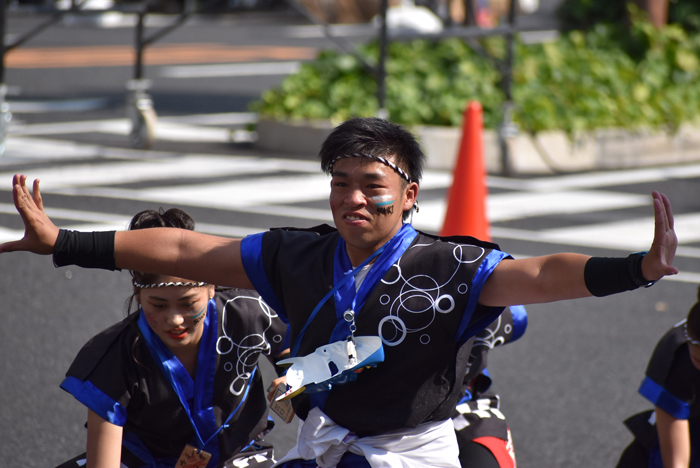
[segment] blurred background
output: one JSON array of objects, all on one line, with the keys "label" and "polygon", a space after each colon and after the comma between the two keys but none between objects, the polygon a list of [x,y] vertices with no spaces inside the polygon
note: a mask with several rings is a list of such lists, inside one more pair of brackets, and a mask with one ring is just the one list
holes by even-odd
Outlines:
[{"label": "blurred background", "polygon": [[[682,273],[651,288],[610,297],[528,307],[529,325],[523,339],[490,353],[489,368],[512,431],[519,467],[612,467],[632,437],[621,421],[651,406],[636,393],[655,343],[694,304],[700,276],[700,129],[700,4],[694,0],[555,0],[389,1],[349,0],[110,1],[56,2],[0,0],[4,45],[0,75],[0,242],[20,238],[24,229],[13,207],[10,180],[16,172],[40,179],[48,214],[63,228],[90,230],[124,229],[131,216],[142,209],[177,206],[192,214],[201,232],[237,237],[279,226],[305,227],[332,222],[328,208],[328,178],[319,171],[315,152],[335,124],[351,116],[381,115],[413,129],[429,158],[413,225],[431,234],[441,231],[461,138],[463,109],[474,99],[483,106],[483,152],[490,237],[517,258],[563,251],[617,257],[648,248],[652,237],[651,190],[662,190],[672,199],[680,245],[675,263]],[[85,450],[85,409],[57,387],[76,353],[91,336],[124,317],[124,302],[131,291],[128,274],[53,267],[49,258],[11,253],[0,257],[4,328],[0,326],[0,438],[0,458],[6,466],[53,467]],[[294,442],[297,425],[280,423],[270,436],[282,455]]]}]

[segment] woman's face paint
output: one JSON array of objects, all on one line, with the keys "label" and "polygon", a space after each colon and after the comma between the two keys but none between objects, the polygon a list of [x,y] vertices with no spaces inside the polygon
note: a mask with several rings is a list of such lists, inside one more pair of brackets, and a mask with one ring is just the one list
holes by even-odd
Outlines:
[{"label": "woman's face paint", "polygon": [[[197,346],[203,333],[203,320],[206,316],[208,308],[208,303],[213,294],[213,286],[195,287],[168,287],[141,289],[138,293],[139,300],[144,314],[151,328],[166,346],[172,350],[188,346]],[[188,281],[177,278],[172,279],[168,278],[166,282]]]},{"label": "woman's face paint", "polygon": [[206,303],[199,312],[194,312],[190,317],[192,320],[194,324],[196,324],[205,317],[205,313],[207,309],[208,303]]},{"label": "woman's face paint", "polygon": [[147,312],[149,313],[145,313],[148,323],[152,325],[157,325],[158,323],[157,321],[151,312]]},{"label": "woman's face paint", "polygon": [[393,205],[395,201],[392,195],[379,195],[377,196],[373,196],[370,198],[377,208],[377,213],[382,214],[393,214]]}]

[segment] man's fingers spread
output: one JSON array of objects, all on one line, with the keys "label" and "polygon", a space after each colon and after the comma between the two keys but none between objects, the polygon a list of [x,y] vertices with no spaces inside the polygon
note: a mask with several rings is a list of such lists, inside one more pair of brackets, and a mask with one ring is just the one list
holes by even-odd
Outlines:
[{"label": "man's fingers spread", "polygon": [[670,200],[665,194],[661,194],[666,215],[669,223],[669,226],[672,230],[674,227],[674,219]]},{"label": "man's fingers spread", "polygon": [[40,208],[43,212],[43,202],[40,191],[40,187],[39,186],[40,182],[39,178],[34,180],[33,189],[33,197],[36,204],[38,208]]},{"label": "man's fingers spread", "polygon": [[21,250],[21,241],[10,241],[12,242],[7,242],[1,245],[0,246],[0,254],[2,253],[11,252],[19,250]]}]

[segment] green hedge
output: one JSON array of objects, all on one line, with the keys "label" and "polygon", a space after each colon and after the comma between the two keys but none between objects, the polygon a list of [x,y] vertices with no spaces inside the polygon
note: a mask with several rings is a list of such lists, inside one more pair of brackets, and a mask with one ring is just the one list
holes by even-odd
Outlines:
[{"label": "green hedge", "polygon": [[[523,131],[535,132],[560,128],[570,133],[602,127],[640,128],[645,127],[675,129],[684,122],[697,121],[700,111],[700,34],[691,35],[680,27],[672,25],[659,31],[643,19],[640,13],[633,9],[634,24],[627,30],[612,26],[599,25],[586,32],[574,31],[564,34],[554,42],[533,45],[517,44],[513,94],[515,120]],[[485,126],[494,129],[501,120],[501,106],[505,97],[500,89],[501,75],[490,61],[479,56],[463,40],[453,38],[437,41],[391,42],[388,53],[386,89],[386,104],[391,120],[406,125],[459,125],[464,107],[469,100],[479,100],[483,106]],[[338,122],[353,116],[375,115],[378,109],[375,81],[354,56],[325,50],[315,61],[303,65],[298,73],[287,77],[279,87],[265,92],[252,108],[262,116],[280,119],[329,119]],[[497,57],[505,56],[505,42],[499,38],[491,38],[480,42],[487,51]],[[377,43],[371,43],[359,48],[358,53],[370,63],[376,63],[378,52]]]}]

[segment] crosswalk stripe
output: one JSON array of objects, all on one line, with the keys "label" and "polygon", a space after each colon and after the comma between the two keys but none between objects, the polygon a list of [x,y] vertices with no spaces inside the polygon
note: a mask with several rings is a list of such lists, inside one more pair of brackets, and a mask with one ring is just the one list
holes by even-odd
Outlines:
[{"label": "crosswalk stripe", "polygon": [[[100,165],[88,164],[37,169],[28,174],[30,180],[39,178],[42,182],[42,190],[48,190],[69,187],[96,186],[185,178],[189,179],[222,176],[265,174],[277,171],[312,172],[319,175],[317,163],[252,157],[233,157],[209,155],[189,155],[179,158],[157,159],[108,163]],[[10,189],[13,173],[0,173],[0,188]]]},{"label": "crosswalk stripe", "polygon": [[284,75],[298,73],[302,62],[296,61],[289,61],[287,62],[264,62],[237,64],[231,64],[175,66],[163,67],[160,71],[161,76],[169,78],[194,78],[211,77],[244,76]]},{"label": "crosswalk stripe", "polygon": [[[647,196],[603,191],[580,191],[573,190],[544,193],[538,192],[533,193],[521,192],[489,195],[487,199],[487,211],[489,220],[493,223],[526,218],[536,216],[555,215],[569,213],[581,213],[649,205],[651,208],[651,201]],[[422,229],[439,231],[444,221],[446,209],[446,204],[444,200],[432,200],[425,202],[419,202],[421,210],[414,218],[414,223]]]},{"label": "crosswalk stripe", "polygon": [[[628,220],[620,222],[578,226],[565,228],[536,231],[523,230],[499,227],[492,227],[491,231],[493,238],[511,239],[572,245],[625,250],[645,250],[649,248],[653,239],[654,218],[650,217]],[[675,216],[675,229],[680,243],[692,243],[700,241],[700,213]],[[689,250],[678,249],[677,256],[686,256],[697,257],[697,249]]]},{"label": "crosswalk stripe", "polygon": [[52,193],[77,196],[94,197],[146,201],[157,203],[164,203],[182,206],[225,209],[229,209],[238,212],[271,215],[290,218],[305,219],[329,223],[333,220],[329,209],[320,209],[300,207],[289,205],[253,205],[237,204],[235,200],[219,198],[222,194],[214,194],[215,198],[198,197],[192,198],[166,196],[162,194],[146,194],[140,190],[136,190],[101,188],[67,188],[69,189],[46,190],[42,189],[43,195]]},{"label": "crosswalk stripe", "polygon": [[690,178],[700,176],[700,164],[687,164],[689,165],[620,170],[572,175],[563,175],[554,178],[550,177],[534,178],[525,180],[504,178],[496,176],[487,177],[489,187],[517,190],[548,192],[546,191],[602,187],[643,183],[678,178]]}]

